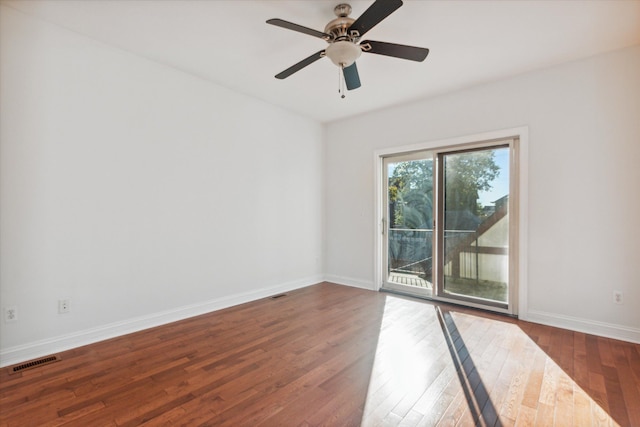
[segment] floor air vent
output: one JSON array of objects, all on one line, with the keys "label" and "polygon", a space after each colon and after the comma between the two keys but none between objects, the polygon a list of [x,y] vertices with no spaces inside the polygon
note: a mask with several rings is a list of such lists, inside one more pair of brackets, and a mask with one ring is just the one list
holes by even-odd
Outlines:
[{"label": "floor air vent", "polygon": [[277,299],[287,296],[287,294],[285,293],[281,294],[279,294],[269,297],[272,299]]},{"label": "floor air vent", "polygon": [[10,373],[16,373],[21,372],[25,370],[34,368],[59,361],[60,360],[59,356],[48,356],[43,358],[42,358],[31,361],[15,366],[10,369]]}]

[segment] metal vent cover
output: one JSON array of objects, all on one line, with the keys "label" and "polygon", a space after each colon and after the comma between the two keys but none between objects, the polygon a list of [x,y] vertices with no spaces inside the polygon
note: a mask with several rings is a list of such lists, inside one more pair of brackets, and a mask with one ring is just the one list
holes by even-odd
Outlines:
[{"label": "metal vent cover", "polygon": [[59,356],[55,355],[53,356],[49,356],[27,362],[14,366],[10,368],[10,374],[21,372],[25,370],[31,369],[48,364],[54,363],[61,360]]}]

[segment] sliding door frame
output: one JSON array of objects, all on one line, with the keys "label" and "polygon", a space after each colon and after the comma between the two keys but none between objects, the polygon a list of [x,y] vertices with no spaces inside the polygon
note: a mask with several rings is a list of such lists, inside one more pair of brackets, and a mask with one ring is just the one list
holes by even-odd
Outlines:
[{"label": "sliding door frame", "polygon": [[[518,137],[509,137],[508,138],[486,141],[444,149],[437,152],[436,157],[437,166],[435,175],[437,192],[436,234],[435,253],[436,277],[434,281],[434,293],[435,299],[456,303],[512,314],[517,311],[517,263],[513,262],[518,258],[517,242],[518,238],[518,192],[516,184],[517,178],[517,167]],[[509,214],[508,265],[508,283],[507,302],[487,300],[461,294],[453,294],[445,297],[444,261],[445,247],[443,239],[445,232],[445,193],[444,189],[445,185],[444,178],[446,172],[443,162],[445,156],[497,148],[509,148],[509,191],[508,210]]]},{"label": "sliding door frame", "polygon": [[[495,145],[510,139],[514,140],[510,154],[510,200],[509,204],[510,220],[510,236],[514,236],[515,240],[511,240],[509,251],[513,253],[509,258],[509,272],[510,287],[508,308],[493,307],[482,304],[476,304],[472,301],[464,301],[465,305],[486,309],[513,315],[526,311],[527,303],[527,247],[528,241],[526,216],[528,195],[527,165],[528,155],[528,127],[514,128],[441,140],[432,141],[377,150],[374,154],[375,187],[374,208],[375,215],[374,264],[374,290],[380,290],[385,280],[386,268],[386,240],[384,219],[386,218],[388,207],[381,203],[385,200],[383,176],[387,173],[383,170],[384,158],[407,155],[421,151],[444,151],[449,152]],[[430,299],[456,303],[456,300],[439,296],[434,294]],[[440,254],[436,251],[434,263],[438,263]],[[437,241],[433,243],[437,249],[441,245]]]}]

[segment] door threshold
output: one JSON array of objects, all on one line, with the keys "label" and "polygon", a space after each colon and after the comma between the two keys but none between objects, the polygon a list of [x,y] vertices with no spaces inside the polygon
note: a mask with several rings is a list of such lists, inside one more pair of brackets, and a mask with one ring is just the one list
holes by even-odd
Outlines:
[{"label": "door threshold", "polygon": [[483,313],[494,314],[514,319],[518,319],[518,315],[500,311],[497,311],[485,308],[471,306],[463,303],[458,303],[447,300],[437,299],[430,296],[425,296],[413,294],[392,289],[380,288],[378,292],[382,292],[404,297],[426,301],[438,305],[446,305],[458,307],[467,310],[477,311]]}]

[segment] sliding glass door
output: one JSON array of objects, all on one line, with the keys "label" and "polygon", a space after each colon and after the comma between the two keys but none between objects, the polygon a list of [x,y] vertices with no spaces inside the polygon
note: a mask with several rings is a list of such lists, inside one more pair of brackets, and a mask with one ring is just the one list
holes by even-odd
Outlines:
[{"label": "sliding glass door", "polygon": [[510,212],[515,203],[512,193],[514,175],[512,163],[517,140],[511,139],[485,143],[384,157],[384,246],[385,267],[383,288],[419,296],[445,300],[512,313],[515,292],[514,255],[515,230]]}]

